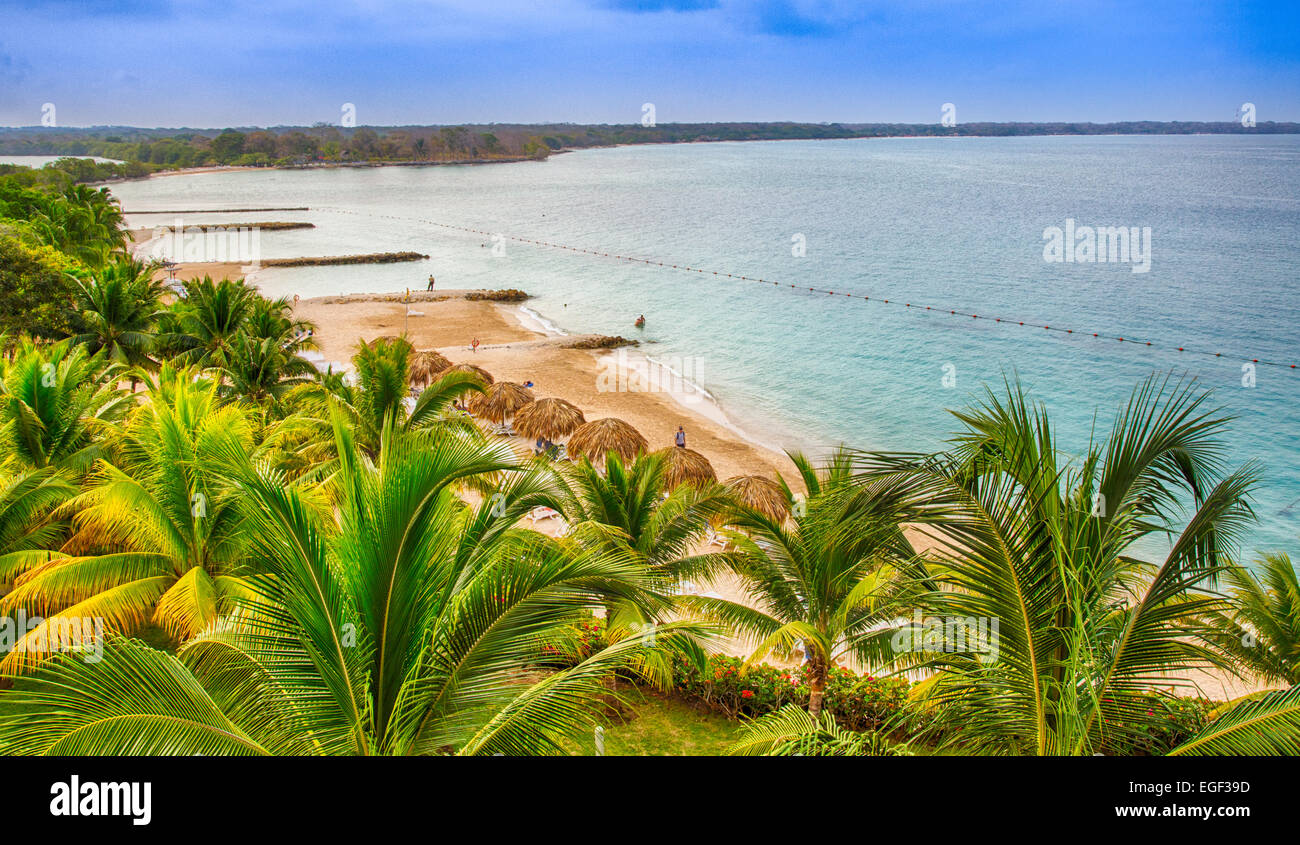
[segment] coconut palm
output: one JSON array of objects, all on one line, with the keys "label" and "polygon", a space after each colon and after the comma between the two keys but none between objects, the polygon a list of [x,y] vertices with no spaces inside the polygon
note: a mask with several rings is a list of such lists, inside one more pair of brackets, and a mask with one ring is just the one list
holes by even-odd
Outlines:
[{"label": "coconut palm", "polygon": [[161,351],[177,366],[221,367],[227,362],[231,347],[245,330],[247,321],[257,313],[260,298],[255,289],[247,285],[243,279],[223,279],[216,281],[205,275],[202,279],[185,281],[184,297],[174,305],[171,313],[160,328],[157,342]]},{"label": "coconut palm", "polygon": [[[892,633],[900,665],[920,665],[935,671],[929,694],[939,729],[972,750],[1041,755],[1092,754],[1135,738],[1157,721],[1148,704],[1154,689],[1176,686],[1185,671],[1228,666],[1204,641],[1200,617],[1228,609],[1224,600],[1207,590],[1224,570],[1225,554],[1252,514],[1245,499],[1256,478],[1252,466],[1224,474],[1222,433],[1227,420],[1206,406],[1208,395],[1189,384],[1153,377],[1137,387],[1104,441],[1091,442],[1075,460],[1064,460],[1045,408],[1029,403],[1018,383],[988,394],[979,407],[954,413],[963,426],[948,451],[935,455],[861,455],[859,465],[871,485],[909,484],[914,516],[925,519],[939,548],[938,561],[914,566],[908,606],[931,620],[996,620],[999,626],[991,651],[951,642],[920,644],[915,621]],[[1151,564],[1136,551],[1144,542],[1165,544],[1168,550]]]},{"label": "coconut palm", "polygon": [[234,493],[215,473],[215,461],[232,450],[251,451],[251,438],[244,412],[236,405],[220,405],[215,384],[164,367],[150,391],[149,402],[134,409],[113,444],[114,462],[99,460],[87,490],[67,505],[76,512],[74,545],[92,544],[112,549],[106,554],[62,556],[32,566],[17,576],[15,589],[0,601],[0,610],[23,610],[46,618],[0,664],[7,671],[30,668],[45,655],[36,646],[61,617],[95,617],[117,631],[131,632],[151,621],[174,639],[184,641],[213,623],[239,593],[249,534],[241,525]]},{"label": "coconut palm", "polygon": [[101,445],[96,436],[107,424],[119,420],[134,401],[132,395],[116,389],[115,366],[105,368],[99,358],[89,356],[84,347],[72,347],[67,341],[43,348],[26,341],[19,346],[12,361],[0,371],[0,436],[7,450],[26,466],[33,468],[61,466],[74,475],[86,470],[100,453]]},{"label": "coconut palm", "polygon": [[563,491],[554,503],[580,536],[584,526],[599,529],[587,537],[601,536],[601,541],[628,548],[658,580],[661,589],[670,589],[685,579],[708,576],[725,564],[723,557],[712,553],[694,554],[694,549],[716,519],[732,505],[732,500],[719,485],[699,486],[684,485],[669,490],[661,456],[641,454],[634,462],[626,465],[615,451],[606,453],[603,473],[585,459],[562,470]]},{"label": "coconut palm", "polygon": [[830,713],[823,712],[818,718],[794,704],[787,704],[779,710],[747,723],[742,730],[740,738],[727,748],[727,755],[743,756],[912,756],[906,744],[894,744],[879,733],[850,731],[840,727]]},{"label": "coconut palm", "polygon": [[95,235],[107,248],[106,253],[124,251],[129,238],[120,204],[107,187],[93,188],[84,184],[75,184],[67,187],[63,195],[66,201],[76,207],[87,209],[91,230]]},{"label": "coconut palm", "polygon": [[460,371],[447,372],[421,393],[408,409],[408,394],[410,344],[402,338],[381,338],[369,343],[361,342],[352,360],[354,377],[332,372],[316,374],[315,383],[295,389],[289,399],[299,413],[285,421],[272,439],[280,446],[300,453],[299,457],[309,466],[331,469],[337,464],[332,418],[335,413],[343,414],[353,432],[352,439],[358,448],[371,458],[378,456],[383,433],[391,421],[396,428],[409,432],[439,426],[472,429],[474,425],[467,418],[449,413],[455,399],[465,394],[481,392],[484,385],[474,374]]},{"label": "coconut palm", "polygon": [[297,353],[316,348],[314,322],[293,317],[293,306],[287,298],[270,299],[259,295],[253,302],[241,328],[243,333],[259,340],[269,340],[287,353]]},{"label": "coconut palm", "polygon": [[240,397],[258,405],[278,405],[288,392],[296,386],[312,384],[317,371],[312,364],[292,351],[287,350],[281,342],[274,338],[260,338],[247,333],[237,336],[229,346],[221,366],[215,369],[221,374],[221,387],[223,394]]},{"label": "coconut palm", "polygon": [[788,521],[740,504],[728,518],[735,552],[729,559],[749,600],[744,603],[705,597],[688,597],[682,601],[695,611],[722,622],[757,642],[749,661],[759,661],[771,652],[788,658],[802,651],[808,663],[809,714],[814,722],[819,719],[828,677],[836,663],[851,656],[868,663],[877,658],[871,646],[871,631],[880,624],[886,586],[894,568],[912,559],[916,553],[900,527],[907,501],[899,492],[876,484],[855,485],[847,452],[836,452],[820,467],[801,454],[789,454],[809,494],[794,502]]},{"label": "coconut palm", "polygon": [[72,343],[85,346],[91,353],[102,353],[106,360],[131,367],[152,368],[153,332],[162,310],[161,297],[165,290],[163,283],[153,281],[153,267],[129,257],[123,256],[104,266],[87,281],[80,282],[72,319]]},{"label": "coconut palm", "polygon": [[94,189],[84,185],[72,185],[67,188],[62,196],[41,197],[29,218],[32,228],[44,242],[76,258],[89,267],[102,267],[111,255],[124,249],[128,236],[123,226],[123,218],[120,207],[106,188]]},{"label": "coconut palm", "polygon": [[65,523],[55,517],[55,510],[76,494],[77,488],[52,467],[33,470],[19,469],[10,462],[0,468],[0,586],[11,583],[15,575],[48,556],[46,550],[59,545],[66,531]]},{"label": "coconut palm", "polygon": [[514,468],[506,447],[446,433],[403,435],[390,423],[375,463],[357,449],[347,425],[336,415],[336,449],[343,459],[331,486],[337,507],[324,510],[284,478],[233,451],[228,457],[257,545],[252,554],[265,574],[251,579],[249,596],[237,613],[170,655],[131,640],[111,639],[96,666],[64,655],[16,682],[13,694],[0,697],[0,744],[14,753],[67,754],[558,754],[603,713],[603,680],[615,670],[638,671],[649,653],[675,644],[683,634],[671,625],[659,630],[654,641],[629,639],[534,681],[530,669],[551,668],[543,644],[569,638],[570,622],[591,603],[609,600],[643,602],[649,585],[637,563],[607,551],[587,550],[512,527],[543,478],[530,474],[502,488],[502,499],[471,509],[451,492],[465,478]]},{"label": "coconut palm", "polygon": [[1209,638],[1242,668],[1263,680],[1292,686],[1300,684],[1300,580],[1289,556],[1283,553],[1264,554],[1252,568],[1231,567],[1222,576],[1232,600],[1230,608],[1209,616]]}]

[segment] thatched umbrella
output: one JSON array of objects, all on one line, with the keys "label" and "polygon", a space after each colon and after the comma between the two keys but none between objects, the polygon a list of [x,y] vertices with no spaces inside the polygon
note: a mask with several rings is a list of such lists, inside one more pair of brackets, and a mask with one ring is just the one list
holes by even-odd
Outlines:
[{"label": "thatched umbrella", "polygon": [[789,504],[784,490],[781,485],[767,477],[755,475],[743,475],[727,479],[725,485],[740,502],[778,522],[783,522],[789,515]]},{"label": "thatched umbrella", "polygon": [[462,363],[453,365],[437,373],[435,377],[440,378],[448,372],[462,372],[471,374],[480,378],[485,384],[490,385],[494,383],[494,378],[488,371],[476,365],[467,363]]},{"label": "thatched umbrella", "polygon": [[527,405],[518,411],[513,422],[515,429],[520,435],[532,439],[541,437],[554,442],[559,442],[572,433],[586,421],[581,410],[568,401],[558,398],[544,398]]},{"label": "thatched umbrella", "polygon": [[616,418],[608,417],[585,423],[573,431],[566,448],[570,457],[586,456],[593,464],[601,465],[607,452],[614,451],[626,462],[634,461],[637,455],[648,450],[648,444],[644,437],[625,421]]},{"label": "thatched umbrella", "polygon": [[474,396],[469,403],[469,412],[478,417],[495,423],[504,424],[510,420],[517,411],[534,401],[534,397],[531,391],[521,385],[511,382],[499,382],[490,385],[484,393]]},{"label": "thatched umbrella", "polygon": [[426,386],[434,381],[436,376],[452,366],[450,361],[439,353],[431,350],[412,352],[409,361],[409,379],[412,385],[418,384]]},{"label": "thatched umbrella", "polygon": [[663,479],[667,489],[673,489],[682,484],[701,485],[717,481],[716,473],[707,458],[693,450],[681,447],[670,446],[653,453],[663,459]]}]

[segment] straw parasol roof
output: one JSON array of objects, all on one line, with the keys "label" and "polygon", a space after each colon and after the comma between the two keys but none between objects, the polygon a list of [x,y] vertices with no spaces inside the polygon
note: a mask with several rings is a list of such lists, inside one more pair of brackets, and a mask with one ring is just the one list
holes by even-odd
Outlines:
[{"label": "straw parasol roof", "polygon": [[755,475],[743,475],[727,479],[725,485],[740,502],[779,522],[783,522],[789,515],[789,506],[784,490],[781,485],[767,477]]},{"label": "straw parasol roof", "polygon": [[518,411],[513,422],[515,430],[521,435],[531,439],[539,437],[555,442],[571,434],[586,421],[580,409],[568,401],[558,398],[544,398],[527,405]]},{"label": "straw parasol roof", "polygon": [[512,418],[517,411],[535,400],[531,391],[516,383],[510,382],[498,382],[489,386],[484,393],[474,396],[470,401],[468,407],[470,412],[476,416],[495,423],[504,423]]},{"label": "straw parasol roof", "polygon": [[411,383],[427,385],[431,383],[438,374],[452,366],[450,361],[436,351],[426,350],[413,352],[409,361],[409,378]]},{"label": "straw parasol roof", "polygon": [[631,425],[620,419],[608,417],[583,424],[574,430],[567,445],[568,454],[572,457],[585,456],[595,465],[602,462],[607,452],[614,451],[626,462],[634,461],[637,455],[648,450],[648,444],[644,437]]},{"label": "straw parasol roof", "polygon": [[699,485],[717,481],[716,473],[707,458],[692,449],[672,446],[657,451],[655,455],[663,459],[663,477],[665,485],[668,489],[673,489],[682,484]]},{"label": "straw parasol roof", "polygon": [[477,365],[466,363],[462,363],[453,365],[440,372],[436,373],[436,377],[440,377],[451,371],[468,373],[476,376],[489,385],[493,384],[495,380],[490,373]]}]

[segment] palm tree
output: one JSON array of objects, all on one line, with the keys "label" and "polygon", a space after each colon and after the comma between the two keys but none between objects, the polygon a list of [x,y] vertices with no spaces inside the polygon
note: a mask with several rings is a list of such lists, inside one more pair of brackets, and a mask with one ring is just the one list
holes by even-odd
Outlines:
[{"label": "palm tree", "polygon": [[816,718],[795,704],[787,704],[779,710],[754,720],[745,725],[738,740],[728,747],[726,754],[737,756],[912,756],[906,744],[894,744],[877,732],[860,732],[847,730],[839,726],[831,713],[823,713]]},{"label": "palm tree", "polygon": [[606,454],[603,474],[585,458],[562,472],[562,494],[553,504],[580,533],[585,525],[598,529],[587,538],[599,537],[631,551],[666,590],[686,579],[708,576],[722,568],[726,561],[721,555],[692,553],[714,522],[733,505],[731,498],[720,485],[681,485],[670,491],[665,481],[663,461],[659,456],[642,454],[631,464],[625,464],[613,450]]},{"label": "palm tree", "polygon": [[285,348],[275,338],[260,338],[242,333],[229,346],[223,365],[216,370],[222,375],[222,392],[246,399],[257,405],[277,405],[293,387],[313,383],[316,369],[310,362]]},{"label": "palm tree", "polygon": [[49,557],[46,550],[58,545],[66,533],[66,525],[54,516],[56,509],[76,494],[77,488],[52,467],[33,470],[17,469],[8,463],[0,467],[0,584],[9,584],[17,573]]},{"label": "palm tree", "polygon": [[150,393],[150,402],[135,408],[113,445],[115,463],[100,460],[87,490],[70,502],[78,532],[71,545],[96,545],[112,549],[106,554],[59,557],[18,574],[15,589],[0,601],[0,610],[20,609],[47,618],[0,663],[4,670],[27,669],[44,656],[34,646],[61,617],[97,617],[118,631],[133,631],[151,621],[174,639],[184,641],[211,625],[240,593],[249,532],[241,527],[235,494],[215,473],[215,460],[234,449],[250,451],[251,438],[243,410],[234,405],[219,406],[216,386],[164,367]]},{"label": "palm tree", "polygon": [[1208,637],[1226,654],[1246,670],[1265,680],[1292,686],[1300,684],[1300,580],[1289,556],[1284,553],[1271,553],[1261,556],[1254,569],[1233,566],[1224,572],[1223,577],[1232,597],[1231,608],[1210,615]]},{"label": "palm tree", "polygon": [[243,279],[215,281],[208,276],[184,282],[184,297],[173,306],[171,317],[160,329],[158,341],[160,347],[176,366],[197,366],[205,368],[219,368],[227,363],[231,348],[243,331],[247,320],[256,313],[260,297],[254,288],[248,286]]},{"label": "palm tree", "polygon": [[476,430],[469,418],[450,413],[454,400],[470,392],[481,392],[484,384],[474,375],[462,372],[449,372],[423,390],[409,405],[409,358],[413,347],[403,338],[381,338],[369,343],[361,342],[352,360],[354,373],[347,374],[331,372],[315,374],[315,383],[294,388],[285,400],[298,412],[284,421],[271,439],[278,447],[296,452],[300,462],[322,471],[333,470],[338,460],[332,431],[334,414],[341,414],[353,431],[352,440],[367,457],[377,457],[386,428],[391,424],[406,433],[433,428],[457,428],[467,433]]},{"label": "palm tree", "polygon": [[[602,712],[602,680],[614,670],[637,670],[650,650],[645,641],[627,640],[536,680],[536,669],[550,669],[542,644],[565,638],[571,621],[594,601],[643,601],[648,584],[636,563],[513,528],[540,475],[502,487],[504,507],[492,502],[471,510],[451,492],[458,480],[515,468],[506,448],[450,433],[404,435],[391,424],[373,464],[356,446],[341,416],[336,416],[336,448],[342,459],[330,489],[335,508],[320,508],[310,495],[234,450],[226,456],[247,514],[259,575],[250,580],[247,600],[228,618],[170,655],[131,640],[112,638],[94,667],[67,655],[51,661],[0,699],[0,744],[17,754],[509,754],[564,753],[566,742],[589,729]],[[674,626],[660,630],[654,648],[666,648],[682,635]]]},{"label": "palm tree", "polygon": [[315,326],[311,321],[294,318],[292,304],[285,298],[271,299],[259,296],[254,302],[251,310],[246,317],[243,327],[243,333],[259,340],[269,340],[285,352],[297,354],[317,347],[314,338]]},{"label": "palm tree", "polygon": [[[919,646],[915,621],[892,631],[899,665],[933,669],[929,694],[940,731],[969,749],[1041,755],[1090,754],[1130,740],[1156,725],[1148,700],[1156,689],[1177,684],[1184,671],[1229,665],[1206,645],[1201,617],[1228,609],[1226,603],[1208,590],[1224,571],[1225,552],[1252,514],[1245,499],[1256,478],[1252,466],[1223,474],[1223,417],[1204,407],[1209,396],[1189,384],[1151,377],[1137,388],[1104,441],[1090,443],[1077,460],[1064,461],[1045,408],[1028,403],[1018,383],[997,394],[990,389],[981,407],[954,413],[964,426],[948,451],[934,455],[860,455],[865,481],[878,486],[909,484],[912,518],[926,520],[939,549],[936,560],[910,567],[912,593],[901,609],[926,614],[926,620],[994,620],[999,624],[992,651],[947,641]],[[1138,557],[1143,544],[1166,543],[1167,551],[1153,564]]]},{"label": "palm tree", "polygon": [[101,359],[88,356],[84,347],[71,347],[67,341],[43,348],[26,341],[16,351],[12,362],[0,369],[0,436],[11,454],[28,467],[61,466],[74,475],[86,470],[100,453],[101,445],[95,435],[110,423],[118,421],[134,401],[132,395],[116,389],[115,366],[103,367]]},{"label": "palm tree", "polygon": [[737,551],[731,562],[749,598],[746,604],[717,598],[687,597],[685,605],[759,641],[749,660],[758,661],[771,652],[790,657],[802,647],[808,666],[809,697],[808,712],[814,722],[819,719],[831,668],[847,656],[870,662],[877,658],[870,646],[872,630],[881,623],[882,596],[893,568],[911,560],[916,553],[901,529],[906,499],[893,489],[879,485],[854,485],[847,453],[836,452],[819,468],[801,454],[790,454],[808,491],[806,500],[793,500],[790,519],[783,522],[752,508],[740,505],[730,518]]},{"label": "palm tree", "polygon": [[31,211],[30,222],[33,229],[44,242],[72,256],[91,268],[103,266],[112,254],[123,250],[128,239],[120,207],[107,189],[93,189],[83,185],[71,185],[62,196],[52,195],[40,198],[39,206]]},{"label": "palm tree", "polygon": [[161,297],[165,289],[163,283],[153,281],[154,267],[124,255],[97,271],[88,282],[78,282],[79,289],[72,321],[72,343],[85,346],[92,354],[102,352],[106,360],[130,367],[152,368],[155,363],[150,356],[153,351],[153,331],[162,311]]}]

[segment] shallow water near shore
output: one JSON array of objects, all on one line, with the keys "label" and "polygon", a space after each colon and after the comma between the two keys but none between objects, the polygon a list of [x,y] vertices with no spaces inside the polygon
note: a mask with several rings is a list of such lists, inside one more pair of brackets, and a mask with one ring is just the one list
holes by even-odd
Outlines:
[{"label": "shallow water near shore", "polygon": [[[938,448],[956,423],[947,412],[1016,374],[1051,411],[1062,450],[1076,455],[1104,433],[1137,382],[1154,372],[1196,377],[1236,419],[1228,432],[1228,465],[1259,459],[1265,476],[1255,498],[1259,520],[1244,548],[1297,551],[1300,515],[1300,370],[1248,364],[1254,359],[1300,364],[1300,138],[1291,135],[910,139],[645,146],[590,150],[533,162],[475,167],[328,169],[183,175],[112,185],[127,210],[310,205],[310,212],[185,215],[186,225],[304,219],[317,228],[260,234],[263,258],[414,250],[432,257],[418,263],[262,270],[255,279],[267,294],[311,296],[424,288],[430,272],[444,288],[521,288],[533,295],[526,307],[564,331],[621,334],[646,341],[640,350],[703,386],[740,427],[762,441],[818,451],[840,442],[862,448],[920,450]],[[1071,225],[1150,229],[1150,265],[1044,261],[1044,230]],[[705,275],[511,241],[526,238],[706,269]],[[132,214],[132,227],[175,223],[169,216]],[[1021,321],[1074,329],[1070,336],[1017,325]],[[949,310],[1004,318],[1010,324],[952,316]],[[419,221],[433,221],[502,235],[465,233]],[[768,285],[725,278],[726,273],[769,279]],[[808,292],[808,286],[856,294],[853,298]],[[1223,353],[1217,358],[1176,352],[1178,347]],[[1152,341],[1152,347],[1116,342],[1115,336]],[[648,318],[644,332],[631,327],[639,313]]]}]

